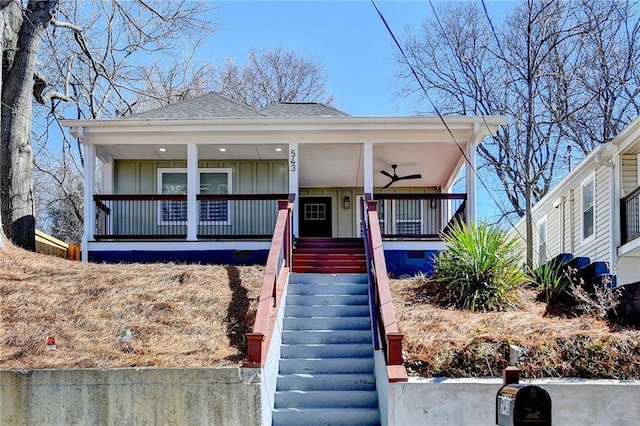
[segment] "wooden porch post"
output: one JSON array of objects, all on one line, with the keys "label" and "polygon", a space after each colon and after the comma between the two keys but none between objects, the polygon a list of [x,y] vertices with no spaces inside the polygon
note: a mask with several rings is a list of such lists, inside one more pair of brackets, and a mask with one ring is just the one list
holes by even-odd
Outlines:
[{"label": "wooden porch post", "polygon": [[86,141],[83,136],[83,130],[81,126],[78,130],[78,138],[82,143],[84,153],[84,174],[83,178],[84,192],[84,230],[82,242],[82,251],[81,258],[83,262],[88,262],[88,242],[93,241],[96,224],[95,215],[95,204],[93,197],[95,190],[95,175],[96,155],[95,146],[91,143]]},{"label": "wooden porch post", "polygon": [[187,145],[187,241],[197,241],[197,235],[198,221],[197,212],[197,197],[199,181],[198,168],[198,148],[196,144],[192,143]]}]

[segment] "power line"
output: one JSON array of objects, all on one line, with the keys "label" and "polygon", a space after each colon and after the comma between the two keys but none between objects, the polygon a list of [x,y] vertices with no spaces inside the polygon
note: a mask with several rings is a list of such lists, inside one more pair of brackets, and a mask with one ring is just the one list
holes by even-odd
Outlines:
[{"label": "power line", "polygon": [[[410,69],[412,74],[416,80],[433,109],[451,137],[466,162],[467,169],[467,173],[472,172],[487,192],[489,196],[517,234],[524,239],[527,244],[531,244],[521,233],[515,226],[511,220],[508,213],[502,209],[500,204],[470,161],[464,150],[455,137],[453,133],[439,109],[433,101],[426,88],[419,77],[414,67],[384,16],[380,10],[375,0],[371,0],[372,4],[393,40],[396,46]],[[445,31],[431,0],[428,1],[433,11],[437,22],[443,32]],[[487,129],[490,130],[484,116],[482,118]],[[537,255],[541,254],[532,246]]]}]

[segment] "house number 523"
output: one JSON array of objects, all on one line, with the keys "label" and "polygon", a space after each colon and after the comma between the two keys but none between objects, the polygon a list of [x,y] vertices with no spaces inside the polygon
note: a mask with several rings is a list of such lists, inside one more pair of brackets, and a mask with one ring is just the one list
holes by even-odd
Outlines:
[{"label": "house number 523", "polygon": [[297,150],[293,149],[291,150],[290,151],[290,171],[295,172],[296,170],[296,151]]}]

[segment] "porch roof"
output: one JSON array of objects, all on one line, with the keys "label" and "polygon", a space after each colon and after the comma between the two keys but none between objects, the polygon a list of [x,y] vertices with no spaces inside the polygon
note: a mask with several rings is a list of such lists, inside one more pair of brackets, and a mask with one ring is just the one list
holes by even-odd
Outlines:
[{"label": "porch roof", "polygon": [[[444,116],[446,127],[438,116],[357,116],[257,117],[184,119],[140,119],[132,118],[113,120],[64,120],[63,125],[69,128],[72,135],[82,141],[95,145],[98,157],[108,162],[114,159],[142,159],[161,160],[186,158],[186,143],[198,144],[199,158],[222,159],[286,159],[288,155],[288,143],[297,143],[300,151],[300,166],[311,174],[301,176],[301,186],[310,181],[315,186],[362,186],[363,154],[363,142],[373,143],[374,186],[384,186],[388,178],[379,174],[380,169],[390,171],[390,164],[399,164],[399,174],[423,173],[422,180],[400,181],[397,185],[448,187],[464,163],[463,153],[469,143],[476,145],[487,135],[495,133],[498,126],[508,123],[505,116]],[[313,169],[304,167],[306,161]],[[227,150],[221,153],[221,146]]]}]

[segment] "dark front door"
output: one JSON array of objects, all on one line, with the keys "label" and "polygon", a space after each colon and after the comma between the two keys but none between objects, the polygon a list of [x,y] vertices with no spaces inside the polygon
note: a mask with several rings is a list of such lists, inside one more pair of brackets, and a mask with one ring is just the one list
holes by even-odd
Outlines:
[{"label": "dark front door", "polygon": [[332,237],[331,197],[300,197],[300,210],[299,231],[301,237]]}]

